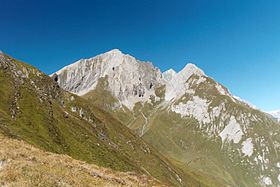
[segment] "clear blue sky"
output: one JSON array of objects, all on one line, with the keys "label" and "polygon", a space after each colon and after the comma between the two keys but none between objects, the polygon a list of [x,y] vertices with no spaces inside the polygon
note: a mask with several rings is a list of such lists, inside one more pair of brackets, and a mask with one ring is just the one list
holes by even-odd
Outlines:
[{"label": "clear blue sky", "polygon": [[0,49],[16,58],[29,63],[49,74],[81,58],[91,57],[111,49],[117,48],[142,60],[150,60],[163,71],[172,68],[178,71],[188,62],[194,63],[205,71],[209,75],[229,88],[232,93],[249,101],[264,110],[271,110],[280,109],[280,0],[270,0],[176,0],[90,0],[86,1],[56,0],[0,0]]}]

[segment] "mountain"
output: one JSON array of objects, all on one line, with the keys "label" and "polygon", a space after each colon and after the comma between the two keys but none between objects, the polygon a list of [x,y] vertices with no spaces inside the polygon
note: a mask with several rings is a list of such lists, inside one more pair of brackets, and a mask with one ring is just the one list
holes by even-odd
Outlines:
[{"label": "mountain", "polygon": [[[19,61],[1,52],[0,59],[0,133],[8,137],[21,140],[45,151],[68,155],[75,159],[79,160],[102,167],[110,168],[116,171],[129,172],[134,172],[140,175],[144,174],[160,180],[162,184],[173,186],[209,186],[206,184],[212,184],[211,180],[204,181],[204,177],[200,175],[185,172],[178,168],[160,153],[141,138],[133,133],[130,129],[121,123],[115,116],[99,107],[95,106],[85,98],[80,97],[63,90],[57,83],[56,80],[62,80],[54,75],[53,79],[34,67]],[[77,88],[87,88],[76,82],[78,84]],[[43,171],[38,170],[39,175],[44,175]],[[81,75],[81,79],[86,80],[87,78]],[[6,161],[13,158],[5,157]],[[104,91],[101,96],[106,96]],[[106,101],[110,100],[107,96]],[[87,70],[78,70],[82,72]],[[99,101],[101,97],[96,99]]]},{"label": "mountain", "polygon": [[43,151],[22,141],[20,141],[6,137],[0,134],[1,143],[0,146],[0,181],[1,186],[18,186],[22,187],[39,186],[107,186],[113,186],[164,186],[158,181],[148,176],[130,172],[121,172],[99,167],[95,165],[76,160],[66,155],[61,155]]},{"label": "mountain", "polygon": [[280,121],[280,111],[270,111],[272,112],[268,112],[268,114],[272,115],[279,123]]},{"label": "mountain", "polygon": [[193,173],[197,181],[202,180],[198,176],[203,176],[203,180],[215,181],[212,186],[275,186],[280,185],[280,159],[279,155],[280,149],[280,125],[264,113],[241,99],[234,96],[225,87],[214,80],[193,64],[187,64],[179,73],[171,69],[163,73],[150,62],[142,62],[127,54],[123,54],[120,50],[113,50],[89,59],[83,59],[63,68],[50,76],[64,89],[85,99],[89,103],[105,110],[132,130],[162,154],[178,169],[186,173]]}]

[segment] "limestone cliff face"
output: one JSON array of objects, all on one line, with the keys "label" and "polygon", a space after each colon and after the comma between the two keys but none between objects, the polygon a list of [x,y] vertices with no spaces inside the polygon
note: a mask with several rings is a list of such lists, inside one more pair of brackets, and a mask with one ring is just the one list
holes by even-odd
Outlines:
[{"label": "limestone cliff face", "polygon": [[204,76],[204,72],[192,64],[188,64],[182,71],[178,73],[169,71],[163,73],[151,63],[149,62],[142,62],[129,55],[122,53],[118,48],[89,59],[82,59],[70,65],[63,68],[57,72],[51,75],[59,84],[64,89],[78,95],[83,95],[95,89],[100,78],[107,78],[108,88],[115,97],[124,105],[130,109],[133,109],[134,104],[138,102],[148,102],[153,97],[158,99],[155,93],[155,89],[161,86],[166,86],[166,95],[165,100],[177,99],[183,95],[186,89],[185,86],[185,82],[194,74],[200,76]]},{"label": "limestone cliff face", "polygon": [[127,107],[132,109],[135,103],[139,101],[147,101],[151,95],[155,95],[155,87],[161,83],[161,73],[159,69],[154,67],[151,63],[142,62],[129,55],[126,55],[116,49],[89,59],[82,59],[75,63],[65,67],[51,76],[55,76],[61,87],[69,91],[78,95],[83,95],[92,90],[94,90],[100,78],[107,78],[108,88],[119,101]]}]

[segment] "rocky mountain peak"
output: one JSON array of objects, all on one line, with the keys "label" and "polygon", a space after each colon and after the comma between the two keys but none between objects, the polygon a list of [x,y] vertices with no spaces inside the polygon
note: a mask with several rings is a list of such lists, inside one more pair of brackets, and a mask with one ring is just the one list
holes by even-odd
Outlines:
[{"label": "rocky mountain peak", "polygon": [[163,77],[166,81],[171,81],[176,75],[177,74],[175,70],[171,69],[168,70],[162,73]]},{"label": "rocky mountain peak", "polygon": [[187,81],[191,75],[192,76],[194,74],[195,74],[199,76],[203,76],[205,75],[203,71],[194,64],[190,63],[188,63],[178,74],[178,75],[183,81]]},{"label": "rocky mountain peak", "polygon": [[165,100],[170,101],[174,99],[178,99],[185,93],[187,88],[185,84],[192,75],[196,75],[199,77],[205,76],[204,72],[195,65],[190,63],[185,66],[181,71],[177,73],[172,69],[168,70],[162,74],[159,69],[153,66],[152,62],[144,62],[140,61],[128,54],[124,54],[118,49],[114,49],[107,52],[88,59],[82,59],[74,63],[59,70],[55,75],[57,81],[61,87],[69,91],[78,95],[84,95],[95,89],[101,77],[102,78],[106,78],[108,88],[114,97],[118,99],[120,103],[131,109],[132,109],[135,103],[139,102],[150,102],[151,96],[156,98],[155,89],[163,85],[166,86]]},{"label": "rocky mountain peak", "polygon": [[122,51],[121,51],[118,49],[113,49],[105,53],[106,55],[106,53],[109,54],[123,54]]},{"label": "rocky mountain peak", "polygon": [[154,91],[155,85],[161,82],[161,74],[159,69],[154,67],[150,62],[142,62],[127,54],[123,54],[119,49],[114,49],[110,51],[88,59],[82,59],[70,65],[63,68],[50,76],[57,75],[56,79],[60,86],[68,91],[69,91],[78,95],[84,95],[95,89],[101,78],[106,82],[106,89],[109,89],[113,96],[117,98],[120,102],[122,104],[129,108],[132,108],[136,102],[149,100],[151,95],[155,95]]}]

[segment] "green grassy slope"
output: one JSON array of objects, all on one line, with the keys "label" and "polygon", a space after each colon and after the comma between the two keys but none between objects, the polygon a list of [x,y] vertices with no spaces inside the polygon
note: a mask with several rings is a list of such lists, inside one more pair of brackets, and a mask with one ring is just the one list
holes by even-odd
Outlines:
[{"label": "green grassy slope", "polygon": [[[166,103],[162,100],[157,102],[147,103],[137,103],[131,112],[124,107],[116,108],[114,99],[106,89],[106,80],[100,81],[96,89],[83,96],[90,102],[101,107],[108,109],[110,113],[144,139],[163,155],[176,167],[185,173],[179,177],[187,176],[201,185],[212,186],[260,186],[262,180],[261,176],[269,176],[274,184],[280,184],[277,178],[280,169],[275,166],[280,162],[279,154],[280,150],[280,126],[265,114],[248,106],[247,104],[233,99],[227,95],[220,94],[216,87],[216,82],[212,79],[208,77],[204,81],[199,84],[194,83],[200,78],[194,75],[188,81],[190,84],[190,90],[192,89],[197,97],[210,101],[208,111],[211,114],[211,109],[224,103],[225,108],[211,123],[202,125],[196,119],[189,116],[184,117],[170,110],[173,104],[186,103],[192,99],[193,95],[187,93],[177,100],[170,103]],[[223,142],[219,134],[229,122],[230,116],[234,116],[241,126],[243,133],[241,140],[237,143],[231,141],[227,142]],[[242,152],[242,144],[248,138],[252,138],[253,152],[251,156],[245,156]],[[164,86],[158,89],[158,97],[164,97]],[[104,97],[102,103],[98,102],[94,97]]]},{"label": "green grassy slope", "polygon": [[[207,77],[207,81],[199,85],[194,84],[189,88],[195,90],[195,95],[211,101],[210,107],[218,106],[221,103],[225,103],[226,108],[223,116],[233,116],[238,119],[244,133],[239,143],[227,142],[222,142],[219,134],[224,128],[223,124],[228,124],[220,117],[210,124],[201,125],[197,120],[191,117],[183,117],[165,108],[155,112],[153,116],[149,118],[148,129],[143,138],[178,166],[178,168],[188,171],[192,171],[202,175],[204,181],[208,177],[221,184],[228,186],[260,186],[261,176],[270,176],[274,185],[278,183],[277,176],[279,172],[275,165],[279,160],[280,144],[279,137],[280,129],[279,125],[272,120],[265,114],[258,110],[252,108],[243,103],[234,101],[229,97],[224,95],[220,95],[215,88],[215,81]],[[246,156],[241,152],[242,144],[247,138],[251,138],[254,146],[253,153],[250,157]],[[190,100],[191,95],[185,94],[182,98],[174,103],[185,103]],[[259,160],[264,154],[268,163],[265,163]],[[198,77],[192,77],[188,82],[192,82]],[[157,137],[156,141],[153,137]],[[147,109],[143,108],[144,112]]]},{"label": "green grassy slope", "polygon": [[15,139],[8,138],[0,133],[0,166],[1,170],[0,175],[0,185],[3,186],[28,187],[33,186],[53,187],[54,186],[58,187],[75,186],[83,187],[84,186],[90,187],[127,186],[139,187],[152,186],[165,186],[150,176],[142,175],[132,172],[119,172],[105,168],[99,167],[93,164],[89,164],[82,161],[76,160],[66,155],[50,153],[50,152],[43,151],[23,141],[19,141]]},{"label": "green grassy slope", "polygon": [[[106,88],[106,77],[99,80],[96,89],[83,96],[88,102],[95,106],[106,109],[111,115],[116,117],[120,121],[131,129],[135,134],[142,135],[142,130],[145,123],[143,115],[149,117],[149,119],[142,138],[151,144],[154,148],[162,153],[181,173],[179,177],[184,181],[184,186],[216,186],[220,187],[226,184],[235,184],[227,173],[226,175],[219,177],[214,177],[207,172],[199,171],[205,169],[217,170],[215,163],[211,164],[206,168],[193,167],[185,163],[187,159],[191,160],[197,157],[191,153],[197,154],[195,150],[182,151],[182,147],[173,140],[179,141],[180,137],[184,137],[189,140],[189,142],[193,141],[199,134],[199,130],[189,128],[192,124],[197,122],[194,120],[186,121],[178,116],[179,115],[171,116],[165,112],[165,108],[160,105],[161,101],[150,103],[145,103],[143,106],[140,102],[136,104],[133,111],[130,111],[124,107],[114,109],[115,104],[117,101]],[[164,87],[157,89],[158,97],[164,97]],[[227,182],[226,180],[217,180],[225,177],[227,174],[231,182]],[[180,119],[180,122],[187,123],[187,125],[178,125]],[[208,141],[204,138],[201,138],[201,143]],[[213,162],[209,159],[203,162]],[[217,168],[221,171],[223,169]],[[196,166],[196,163],[192,164]]]}]

